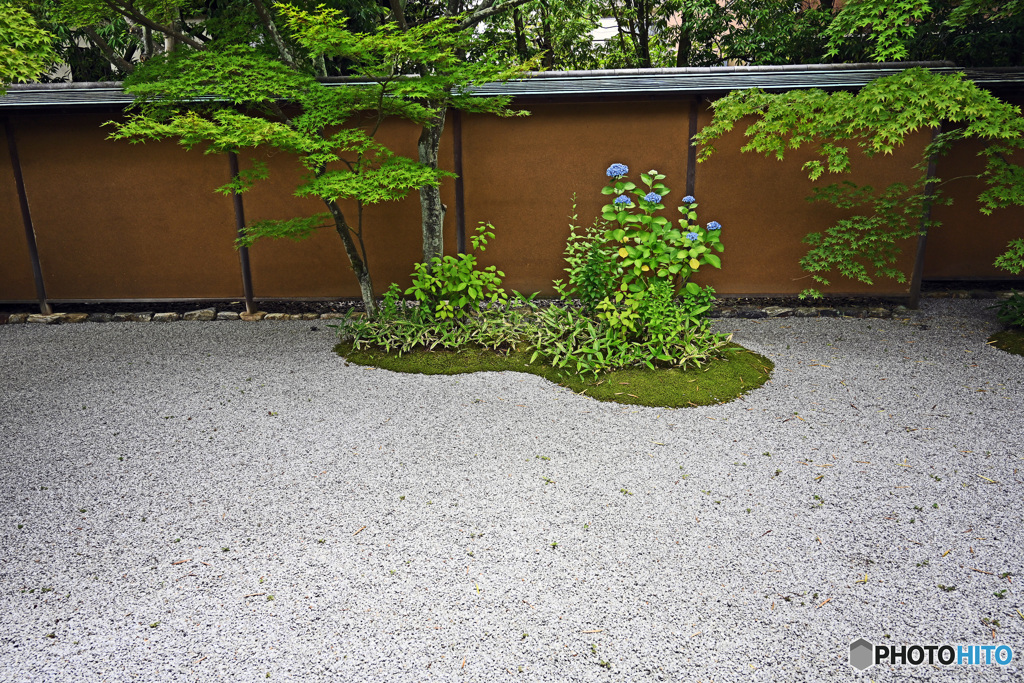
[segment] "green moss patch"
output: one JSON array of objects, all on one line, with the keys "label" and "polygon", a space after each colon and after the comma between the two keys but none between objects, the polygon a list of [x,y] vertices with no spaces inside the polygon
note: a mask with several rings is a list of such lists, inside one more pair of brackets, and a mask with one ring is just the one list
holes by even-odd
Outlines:
[{"label": "green moss patch", "polygon": [[1024,356],[1024,330],[1014,329],[1010,329],[995,334],[989,339],[989,343],[996,347],[1009,353]]},{"label": "green moss patch", "polygon": [[401,372],[432,375],[439,374],[447,375],[486,371],[515,371],[535,374],[574,391],[601,400],[626,404],[673,408],[708,405],[728,402],[762,385],[769,379],[774,366],[768,359],[735,344],[726,347],[724,358],[707,363],[703,368],[683,371],[676,369],[630,369],[606,373],[597,377],[573,375],[539,363],[529,364],[530,354],[522,351],[505,354],[483,349],[465,349],[458,351],[416,351],[399,356],[379,350],[352,351],[351,343],[335,346],[335,351],[349,362]]}]

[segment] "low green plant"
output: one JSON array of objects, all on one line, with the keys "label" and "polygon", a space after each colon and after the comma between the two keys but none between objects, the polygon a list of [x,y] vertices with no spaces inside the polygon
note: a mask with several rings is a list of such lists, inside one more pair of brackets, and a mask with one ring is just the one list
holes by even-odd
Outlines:
[{"label": "low green plant", "polygon": [[1005,299],[995,306],[989,307],[996,309],[996,316],[1002,323],[1010,327],[1019,327],[1024,328],[1024,294],[1014,291],[1009,298]]},{"label": "low green plant", "polygon": [[564,253],[564,258],[567,264],[568,284],[564,285],[562,280],[555,280],[554,287],[560,298],[565,299],[576,297],[581,303],[586,311],[593,312],[599,302],[613,294],[616,286],[622,277],[622,269],[608,243],[608,223],[596,218],[592,225],[584,229],[575,224],[578,219],[574,194],[569,235]]},{"label": "low green plant", "polygon": [[[506,304],[509,299],[500,283],[505,274],[492,265],[480,270],[475,254],[465,253],[454,256],[434,257],[429,264],[416,263],[411,286],[404,294],[414,296],[425,314],[439,320],[464,318],[478,311],[481,303]],[[494,237],[493,225],[481,221],[470,239],[474,250],[481,252],[485,251],[487,242]]]},{"label": "low green plant", "polygon": [[408,305],[401,300],[402,293],[398,284],[393,284],[385,294],[377,318],[369,319],[350,314],[341,324],[332,326],[338,329],[343,338],[349,338],[356,349],[375,348],[400,355],[419,348],[431,350],[440,349],[452,350],[475,345],[493,350],[513,348],[522,340],[523,313],[490,307],[478,310],[472,316],[439,318],[423,306]]}]

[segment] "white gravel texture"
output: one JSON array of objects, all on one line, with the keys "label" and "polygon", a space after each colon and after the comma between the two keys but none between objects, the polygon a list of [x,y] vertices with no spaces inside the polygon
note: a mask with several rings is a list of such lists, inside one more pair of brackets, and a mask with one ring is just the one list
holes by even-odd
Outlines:
[{"label": "white gravel texture", "polygon": [[[814,319],[718,320],[717,327],[777,363],[770,383],[729,404],[677,411],[597,402],[528,374],[501,373],[424,377],[349,365],[330,351],[336,336],[321,322],[195,322],[0,326],[0,681],[732,681],[1018,681],[1024,679],[1024,420],[1024,359],[985,345],[998,325],[986,301],[927,300],[909,319]],[[1009,666],[874,666],[861,674],[848,665],[849,643],[862,636],[878,644],[1008,644],[1016,651]]]}]

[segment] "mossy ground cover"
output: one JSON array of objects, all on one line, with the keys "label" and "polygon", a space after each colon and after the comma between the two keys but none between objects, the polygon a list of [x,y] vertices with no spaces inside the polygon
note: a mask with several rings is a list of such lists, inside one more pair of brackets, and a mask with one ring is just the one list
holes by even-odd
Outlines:
[{"label": "mossy ground cover", "polygon": [[1024,330],[1018,329],[1009,329],[995,334],[989,339],[989,343],[998,348],[1013,354],[1024,356]]},{"label": "mossy ground cover", "polygon": [[568,374],[549,366],[538,363],[529,364],[530,354],[524,350],[503,353],[477,348],[470,348],[457,351],[433,351],[419,350],[399,356],[376,349],[353,350],[351,344],[341,343],[334,350],[353,364],[373,366],[398,372],[447,375],[485,371],[515,371],[535,374],[574,391],[604,401],[612,401],[625,404],[675,408],[708,405],[728,402],[762,385],[769,379],[774,366],[768,359],[735,344],[726,347],[723,358],[712,361],[698,369],[682,370],[668,368],[619,370],[597,376]]}]

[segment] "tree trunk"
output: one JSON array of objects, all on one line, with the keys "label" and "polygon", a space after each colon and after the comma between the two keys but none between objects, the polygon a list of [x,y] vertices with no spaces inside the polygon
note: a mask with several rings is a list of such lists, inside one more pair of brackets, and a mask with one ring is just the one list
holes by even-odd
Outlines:
[{"label": "tree trunk", "polygon": [[356,276],[360,286],[361,296],[368,318],[373,319],[378,314],[370,272],[367,264],[362,257],[352,238],[351,229],[336,202],[324,200],[326,205],[333,217],[337,231],[343,243],[353,271]]},{"label": "tree trunk", "polygon": [[639,55],[642,68],[652,68],[652,62],[650,52],[650,17],[648,14],[648,7],[646,2],[640,2],[638,5],[638,23]]},{"label": "tree trunk", "polygon": [[680,16],[681,23],[676,58],[676,67],[686,67],[690,66],[690,56],[692,48],[692,38],[690,21],[691,17],[687,16]]},{"label": "tree trunk", "polygon": [[[425,186],[420,188],[423,248],[423,261],[429,268],[432,257],[443,257],[443,228],[446,209],[441,200],[440,187]],[[418,143],[419,162],[432,169],[437,169],[440,140],[444,129],[446,111],[442,108],[434,119],[423,127]]]},{"label": "tree trunk", "polygon": [[513,22],[515,37],[517,54],[521,60],[526,61],[528,57],[524,23],[522,17],[521,10],[517,8],[513,10]]}]

